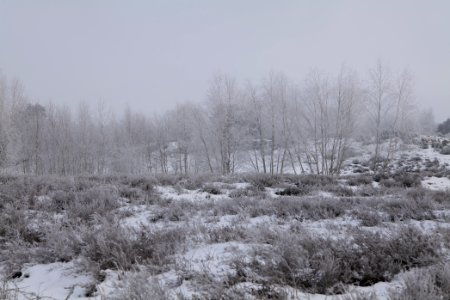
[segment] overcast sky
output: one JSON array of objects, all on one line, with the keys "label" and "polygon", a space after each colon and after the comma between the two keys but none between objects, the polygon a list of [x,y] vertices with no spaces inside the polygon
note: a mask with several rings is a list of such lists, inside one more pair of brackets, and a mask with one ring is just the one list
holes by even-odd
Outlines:
[{"label": "overcast sky", "polygon": [[0,0],[0,70],[9,77],[17,77],[22,80],[31,99],[45,103],[49,100],[59,103],[77,103],[80,99],[89,102],[103,99],[119,112],[128,101],[132,109],[149,114],[165,110],[185,101],[200,101],[204,99],[210,76],[219,71],[233,75],[239,80],[259,80],[271,70],[284,72],[299,83],[312,67],[335,73],[343,63],[363,73],[380,58],[396,70],[406,67],[414,74],[417,101],[434,109],[437,121],[450,116],[450,0],[404,0],[306,1],[242,0],[128,1],[94,0],[58,1],[42,0],[38,1]]}]

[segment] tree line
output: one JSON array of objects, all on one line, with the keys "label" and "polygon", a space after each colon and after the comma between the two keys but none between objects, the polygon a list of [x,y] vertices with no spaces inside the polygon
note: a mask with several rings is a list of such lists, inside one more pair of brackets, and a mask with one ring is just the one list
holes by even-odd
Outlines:
[{"label": "tree line", "polygon": [[211,78],[204,102],[179,104],[173,109],[162,114],[150,117],[133,111],[128,107],[117,117],[103,101],[93,106],[80,102],[75,110],[63,105],[52,103],[45,105],[33,103],[26,95],[23,84],[17,79],[11,80],[0,74],[0,171],[30,174],[55,174],[62,175],[127,173],[136,174],[159,173],[173,173],[184,174],[209,172],[226,174],[243,171],[250,171],[273,174],[290,173],[339,174],[345,159],[350,155],[352,143],[358,139],[374,145],[373,167],[377,168],[394,154],[401,140],[409,139],[415,134],[433,132],[435,127],[431,111],[419,111],[414,104],[414,89],[412,75],[406,71],[395,73],[380,61],[362,77],[352,70],[344,67],[337,74],[331,75],[314,69],[298,84],[282,73],[271,72],[259,82],[239,82],[231,75],[217,74]]}]

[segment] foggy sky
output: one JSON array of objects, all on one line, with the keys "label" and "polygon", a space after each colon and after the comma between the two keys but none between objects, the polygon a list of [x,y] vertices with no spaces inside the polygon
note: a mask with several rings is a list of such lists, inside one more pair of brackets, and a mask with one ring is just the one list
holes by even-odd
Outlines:
[{"label": "foggy sky", "polygon": [[32,101],[74,104],[81,100],[88,102],[103,100],[119,112],[128,102],[133,110],[149,114],[163,111],[185,101],[204,101],[209,79],[218,71],[231,74],[241,81],[248,79],[258,81],[271,70],[282,71],[299,83],[313,66],[329,72],[337,72],[343,63],[358,70],[361,75],[380,58],[394,69],[408,68],[414,75],[417,101],[434,110],[437,121],[450,116],[450,0],[415,1],[409,0],[387,1],[316,1],[231,0],[217,1],[176,0],[166,1],[114,1],[108,0],[46,1],[0,0],[0,68],[6,76],[21,78]]}]

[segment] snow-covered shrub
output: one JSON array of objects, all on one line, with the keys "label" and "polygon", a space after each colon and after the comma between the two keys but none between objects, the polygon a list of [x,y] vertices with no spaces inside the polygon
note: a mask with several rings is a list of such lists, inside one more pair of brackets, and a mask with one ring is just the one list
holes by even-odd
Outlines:
[{"label": "snow-covered shrub", "polygon": [[434,213],[434,203],[427,198],[415,199],[408,198],[405,196],[400,198],[388,199],[381,200],[375,207],[386,215],[388,219],[385,221],[390,221],[392,222],[410,220],[410,219],[417,220],[424,220],[435,219],[436,217]]},{"label": "snow-covered shrub", "polygon": [[424,234],[412,227],[403,228],[391,235],[387,236],[365,231],[357,231],[353,233],[353,239],[318,237],[304,234],[272,234],[270,238],[265,240],[271,244],[271,248],[265,247],[261,248],[255,253],[254,258],[243,270],[255,280],[272,284],[286,284],[310,292],[332,294],[343,292],[343,284],[354,284],[366,286],[382,281],[388,281],[401,271],[416,267],[428,266],[440,260],[440,243],[438,238]]},{"label": "snow-covered shrub", "polygon": [[418,173],[404,172],[397,172],[393,174],[385,173],[378,173],[373,176],[374,181],[379,182],[383,186],[388,188],[397,187],[405,188],[416,187],[421,187],[421,177]]},{"label": "snow-covered shrub", "polygon": [[0,245],[8,241],[23,242],[32,244],[41,240],[41,235],[31,224],[31,218],[27,217],[25,208],[21,206],[16,204],[17,205],[10,204],[6,204],[0,211]]},{"label": "snow-covered shrub", "polygon": [[441,154],[446,155],[450,155],[450,146],[446,145],[448,146],[443,147],[441,151],[440,152]]},{"label": "snow-covered shrub", "polygon": [[142,190],[138,188],[132,187],[126,185],[122,185],[120,186],[119,187],[119,191],[120,197],[126,198],[127,199],[131,201],[131,202],[138,203],[145,198],[145,195]]},{"label": "snow-covered shrub", "polygon": [[206,239],[209,243],[223,243],[233,241],[241,241],[246,239],[249,233],[243,227],[236,225],[229,225],[231,226],[226,226],[210,228],[204,228],[203,233],[205,235]]},{"label": "snow-covered shrub", "polygon": [[335,177],[331,176],[310,174],[311,175],[304,175],[294,176],[297,180],[297,185],[302,186],[308,186],[319,187],[336,184],[337,182]]},{"label": "snow-covered shrub", "polygon": [[186,189],[191,190],[201,189],[207,181],[208,182],[221,181],[225,178],[220,178],[220,176],[212,174],[191,174],[178,182],[182,187]]},{"label": "snow-covered shrub", "polygon": [[243,198],[236,198],[228,202],[228,207],[226,207],[228,212],[229,211],[232,215],[234,210],[235,214],[244,214],[248,215],[253,218],[259,216],[272,215],[275,213],[274,209],[272,205],[273,203],[271,199],[267,199],[249,198],[245,197]]},{"label": "snow-covered shrub", "polygon": [[184,242],[186,231],[180,228],[170,229],[162,229],[158,231],[152,230],[148,228],[142,228],[138,230],[127,229],[104,220],[101,225],[95,227],[88,231],[84,232],[81,238],[83,244],[82,255],[101,270],[108,269],[120,269],[127,270],[131,269],[133,265],[140,263],[145,263],[152,267],[157,272],[168,266],[172,261],[172,256],[180,245]]},{"label": "snow-covered shrub", "polygon": [[115,290],[106,298],[113,300],[121,300],[125,299],[136,300],[147,300],[151,299],[158,300],[162,300],[169,299],[168,293],[162,286],[160,282],[156,279],[151,277],[151,273],[144,271],[138,271],[127,275],[115,286]]},{"label": "snow-covered shrub", "polygon": [[183,221],[187,221],[190,214],[194,215],[199,209],[198,205],[196,203],[188,202],[177,201],[175,202],[171,202],[166,204],[166,206],[162,207],[156,211],[154,213],[151,219],[153,221],[160,221],[160,220],[176,222]]},{"label": "snow-covered shrub", "polygon": [[4,279],[0,278],[0,300],[15,300],[19,299],[19,289],[15,287],[12,287],[9,283],[7,279]]},{"label": "snow-covered shrub", "polygon": [[419,174],[406,172],[399,172],[395,174],[394,173],[393,179],[398,183],[400,187],[408,187],[406,188],[415,187],[420,187],[421,185],[421,177]]},{"label": "snow-covered shrub", "polygon": [[450,191],[448,190],[446,191],[429,191],[427,195],[433,201],[439,204],[450,205]]},{"label": "snow-covered shrub", "polygon": [[157,182],[159,185],[166,186],[174,186],[178,184],[179,182],[184,180],[185,178],[183,175],[179,174],[158,174],[156,177]]},{"label": "snow-covered shrub", "polygon": [[279,183],[280,182],[278,176],[269,174],[264,174],[260,173],[262,174],[249,174],[245,176],[244,177],[245,182],[248,182],[253,186],[259,190],[264,191],[266,187],[272,187]]},{"label": "snow-covered shrub", "polygon": [[266,198],[266,193],[265,193],[254,186],[247,186],[249,187],[235,189],[230,192],[229,195],[230,198],[250,197],[255,197],[262,198],[260,199]]},{"label": "snow-covered shrub", "polygon": [[290,185],[280,191],[277,191],[276,194],[282,196],[298,196],[307,195],[311,190],[312,189],[308,186],[305,186],[299,187],[295,185]]},{"label": "snow-covered shrub", "polygon": [[77,218],[88,222],[95,215],[105,216],[109,212],[119,206],[119,196],[117,188],[111,185],[101,185],[84,191],[76,193],[73,201],[68,202],[65,208],[67,215],[71,218]]},{"label": "snow-covered shrub", "polygon": [[346,292],[346,294],[341,296],[336,299],[340,300],[379,300],[379,298],[377,297],[375,292],[370,292],[356,291],[352,291],[350,292]]},{"label": "snow-covered shrub", "polygon": [[296,198],[284,197],[280,199],[275,199],[272,201],[273,205],[273,210],[278,217],[283,218],[290,216],[298,218],[316,220],[334,218],[344,215],[346,207],[345,203],[335,198],[323,198],[319,197],[315,198]]},{"label": "snow-covered shrub", "polygon": [[261,216],[276,216],[283,219],[287,218],[306,219],[316,220],[339,217],[345,215],[345,209],[349,208],[351,204],[336,198],[331,198],[313,197],[309,198],[295,197],[282,197],[271,199],[262,199],[245,197],[243,198],[234,198],[230,200],[224,200],[219,202],[214,208],[216,215],[229,215],[244,214],[253,218]]},{"label": "snow-covered shrub", "polygon": [[83,224],[72,224],[68,222],[63,222],[61,223],[57,223],[47,227],[44,233],[43,242],[39,251],[38,252],[39,258],[37,258],[40,262],[45,263],[58,261],[61,262],[67,262],[77,257],[81,252],[83,246],[83,242],[79,236],[92,229]]},{"label": "snow-covered shrub", "polygon": [[333,185],[328,185],[324,187],[323,188],[324,191],[332,193],[336,196],[343,197],[350,197],[354,196],[354,192],[351,188],[344,186],[335,184]]},{"label": "snow-covered shrub", "polygon": [[222,194],[220,188],[212,184],[206,184],[202,187],[201,191],[204,192],[208,193],[212,195],[218,195]]},{"label": "snow-covered shrub", "polygon": [[371,176],[367,175],[358,175],[356,176],[350,176],[346,177],[347,184],[350,186],[358,186],[370,184],[373,182],[373,178]]},{"label": "snow-covered shrub", "polygon": [[377,188],[376,189],[373,185],[369,184],[369,185],[360,186],[356,191],[355,194],[358,196],[367,197],[371,197],[379,195],[383,193],[383,189]]},{"label": "snow-covered shrub", "polygon": [[415,270],[411,273],[404,276],[402,290],[391,292],[389,299],[396,300],[420,300],[424,299],[431,300],[436,300],[449,299],[450,295],[450,263],[445,263],[425,269],[421,269]]},{"label": "snow-covered shrub", "polygon": [[378,226],[382,221],[382,216],[375,211],[369,210],[365,208],[358,208],[352,211],[352,215],[354,216],[361,221],[361,225],[364,226],[371,227]]}]

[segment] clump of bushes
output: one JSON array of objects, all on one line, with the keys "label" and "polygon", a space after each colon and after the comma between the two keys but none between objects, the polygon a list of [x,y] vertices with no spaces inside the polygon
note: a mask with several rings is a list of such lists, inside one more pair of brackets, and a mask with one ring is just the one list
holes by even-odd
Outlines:
[{"label": "clump of bushes", "polygon": [[265,193],[254,186],[250,186],[245,188],[240,188],[232,190],[229,194],[230,199],[231,198],[250,197],[257,197],[263,199],[267,197],[266,193]]},{"label": "clump of bushes", "polygon": [[376,207],[387,215],[390,222],[409,220],[409,219],[420,220],[435,219],[434,211],[434,207],[433,203],[426,198],[412,198],[403,197],[399,198],[390,199],[380,202],[380,205]]},{"label": "clump of bushes", "polygon": [[372,227],[376,226],[380,224],[382,220],[382,217],[375,211],[367,210],[359,208],[352,211],[352,214],[361,221],[361,225],[363,226]]},{"label": "clump of bushes", "polygon": [[296,185],[289,185],[289,186],[280,191],[277,191],[276,194],[282,196],[300,196],[308,194],[311,190],[308,186],[302,186],[300,187]]},{"label": "clump of bushes", "polygon": [[105,216],[109,212],[119,207],[119,196],[118,191],[115,187],[104,185],[106,186],[99,186],[82,192],[76,193],[74,199],[65,204],[63,209],[67,211],[68,218],[76,218],[85,221],[90,221],[94,215]]},{"label": "clump of bushes", "polygon": [[398,172],[393,174],[385,173],[378,173],[373,176],[374,181],[379,182],[383,186],[388,188],[397,187],[403,188],[420,187],[421,185],[421,178],[420,174],[408,172]]},{"label": "clump of bushes", "polygon": [[280,183],[280,179],[279,176],[275,175],[267,174],[252,174],[250,175],[246,175],[243,179],[247,182],[248,182],[253,186],[259,190],[264,191],[266,187],[272,187]]},{"label": "clump of bushes", "polygon": [[347,184],[350,186],[358,186],[371,184],[373,182],[373,178],[371,176],[367,175],[360,175],[356,176],[349,176],[345,179],[347,179]]},{"label": "clump of bushes", "polygon": [[202,192],[204,192],[208,193],[212,195],[218,195],[222,194],[220,188],[212,184],[205,184],[202,189]]},{"label": "clump of bushes", "polygon": [[418,299],[437,300],[448,299],[450,295],[450,263],[444,263],[426,269],[418,270],[406,275],[403,280],[403,288],[399,291],[391,292],[390,299],[395,300],[403,300],[408,299],[414,300]]},{"label": "clump of bushes", "polygon": [[284,284],[313,293],[337,294],[343,292],[342,285],[347,284],[369,286],[381,281],[388,281],[401,271],[417,267],[428,266],[440,260],[440,246],[438,238],[424,234],[412,227],[406,227],[388,236],[362,231],[355,232],[352,239],[345,238],[329,238],[291,234],[284,235],[274,234],[268,240],[272,247],[265,247],[256,251],[254,259],[243,268],[246,275],[259,282],[269,282],[273,284]]},{"label": "clump of bushes", "polygon": [[450,146],[448,145],[444,147],[443,147],[441,151],[440,152],[441,154],[446,155],[450,155]]},{"label": "clump of bushes", "polygon": [[147,264],[153,268],[155,272],[160,272],[169,266],[178,247],[184,242],[186,231],[182,229],[164,229],[155,231],[148,228],[142,228],[139,230],[133,231],[108,222],[103,222],[101,225],[94,229],[84,232],[81,238],[82,247],[81,254],[92,264],[96,266],[101,270],[109,269],[130,270],[136,264],[143,263]]}]

